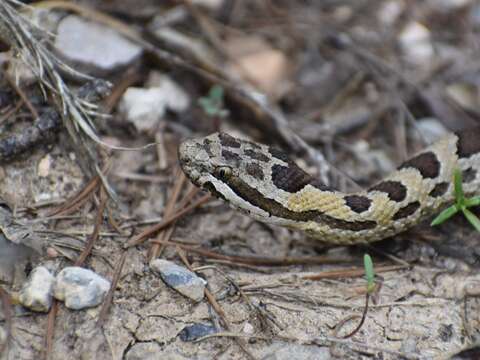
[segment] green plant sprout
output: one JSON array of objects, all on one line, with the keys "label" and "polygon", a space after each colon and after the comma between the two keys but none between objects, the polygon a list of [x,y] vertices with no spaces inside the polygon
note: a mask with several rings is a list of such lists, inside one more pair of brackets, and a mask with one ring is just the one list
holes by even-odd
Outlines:
[{"label": "green plant sprout", "polygon": [[229,111],[224,108],[224,89],[218,85],[213,85],[206,96],[198,99],[198,103],[202,108],[208,116],[222,118],[226,117]]},{"label": "green plant sprout", "polygon": [[363,325],[365,321],[368,310],[369,302],[370,297],[374,295],[374,294],[377,289],[375,282],[375,273],[372,259],[369,254],[364,254],[364,264],[365,274],[367,282],[367,290],[366,294],[365,305],[360,322],[356,328],[351,332],[343,337],[344,339],[349,338],[356,334],[360,330]]},{"label": "green plant sprout", "polygon": [[466,218],[475,229],[480,233],[480,219],[473,213],[468,209],[480,205],[480,196],[466,198],[462,186],[462,174],[459,169],[455,169],[454,174],[454,181],[455,203],[441,212],[431,223],[431,226],[435,226],[440,224],[444,222],[451,217],[457,213],[461,211]]},{"label": "green plant sprout", "polygon": [[364,254],[364,266],[367,283],[367,293],[371,295],[375,290],[375,284],[374,280],[375,276],[375,270],[374,272],[373,262],[369,254]]}]

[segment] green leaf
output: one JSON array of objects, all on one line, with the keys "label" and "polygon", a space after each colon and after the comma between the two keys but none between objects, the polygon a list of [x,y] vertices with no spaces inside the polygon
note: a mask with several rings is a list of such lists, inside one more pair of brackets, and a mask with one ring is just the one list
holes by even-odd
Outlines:
[{"label": "green leaf", "polygon": [[213,117],[217,116],[220,117],[224,117],[228,115],[228,110],[223,109],[224,103],[224,91],[222,87],[218,85],[214,85],[209,91],[207,96],[198,99],[198,103],[203,109],[207,115]]},{"label": "green leaf", "polygon": [[472,226],[479,232],[480,232],[480,219],[473,213],[469,210],[465,208],[465,209],[462,210],[463,213]]},{"label": "green leaf", "polygon": [[375,287],[374,279],[375,275],[373,264],[373,262],[371,258],[368,254],[364,254],[364,265],[367,282],[367,292],[371,294],[374,291]]},{"label": "green leaf", "polygon": [[212,100],[214,100],[218,102],[223,102],[224,91],[222,87],[219,85],[215,85],[210,89],[208,97]]},{"label": "green leaf", "polygon": [[431,223],[431,226],[435,226],[440,224],[444,222],[451,217],[456,214],[459,210],[458,206],[455,204],[451,206],[442,211]]},{"label": "green leaf", "polygon": [[465,200],[465,206],[467,207],[471,207],[480,206],[480,196],[476,196],[478,197],[469,198]]},{"label": "green leaf", "polygon": [[454,180],[455,204],[442,211],[431,223],[431,226],[439,225],[454,215],[461,210],[466,218],[477,231],[480,232],[480,219],[473,213],[467,208],[471,207],[480,206],[480,196],[469,198],[465,198],[465,197],[462,185],[462,172],[458,168],[454,170]]},{"label": "green leaf", "polygon": [[462,184],[463,180],[462,179],[462,175],[461,171],[457,168],[454,172],[454,187],[456,202],[459,207],[460,207],[465,204],[464,203],[464,194]]}]

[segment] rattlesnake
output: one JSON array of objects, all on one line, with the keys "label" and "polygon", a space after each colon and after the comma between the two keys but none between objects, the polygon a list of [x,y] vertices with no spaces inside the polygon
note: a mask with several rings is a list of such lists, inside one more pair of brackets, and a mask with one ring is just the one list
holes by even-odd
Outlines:
[{"label": "rattlesnake", "polygon": [[456,168],[462,171],[465,194],[480,193],[480,127],[461,132],[449,134],[406,161],[395,171],[367,190],[352,194],[343,193],[330,188],[315,180],[298,166],[284,153],[276,149],[250,141],[235,138],[225,133],[215,133],[202,139],[185,140],[179,147],[179,159],[182,169],[192,182],[226,201],[235,208],[245,211],[252,217],[258,220],[305,231],[309,236],[328,243],[347,245],[377,241],[401,232],[416,224],[423,218],[434,213],[454,199],[453,173]]}]

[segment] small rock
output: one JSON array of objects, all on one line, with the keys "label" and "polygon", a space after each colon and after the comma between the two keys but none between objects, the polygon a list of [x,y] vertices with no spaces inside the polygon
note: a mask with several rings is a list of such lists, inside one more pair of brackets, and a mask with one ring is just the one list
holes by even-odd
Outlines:
[{"label": "small rock", "polygon": [[58,274],[54,288],[54,294],[55,298],[61,301],[64,301],[67,308],[78,310],[99,305],[102,301],[104,296],[110,288],[110,282],[97,274],[90,270],[79,267],[66,267]]},{"label": "small rock", "polygon": [[41,312],[48,312],[52,303],[52,295],[55,278],[48,270],[48,269],[42,266],[37,266],[31,273],[28,279],[20,291],[19,300],[22,305],[34,311]]},{"label": "small rock", "polygon": [[159,89],[163,91],[163,98],[162,103],[170,110],[177,113],[180,113],[187,110],[190,105],[190,97],[183,88],[174,81],[168,76],[164,74],[157,72],[151,72],[147,80],[146,84],[148,88],[154,88]]},{"label": "small rock", "polygon": [[431,40],[430,31],[423,25],[417,22],[410,22],[404,27],[399,36],[400,45],[405,55],[407,61],[414,65],[421,65],[428,64],[433,59],[434,53],[434,49]]},{"label": "small rock", "polygon": [[208,324],[197,323],[197,324],[190,325],[183,328],[179,334],[180,339],[185,342],[194,341],[198,339],[207,335],[212,334],[217,332],[215,326]]},{"label": "small rock", "polygon": [[177,113],[185,111],[189,107],[190,99],[183,89],[166,76],[163,75],[151,78],[150,82],[153,86],[149,88],[140,88],[132,87],[128,88],[122,97],[119,106],[119,110],[127,121],[132,122],[138,131],[151,131],[156,128],[159,120],[164,116],[167,109]]},{"label": "small rock", "polygon": [[163,91],[155,88],[149,89],[130,87],[125,92],[119,104],[119,111],[124,114],[125,119],[132,123],[138,131],[143,131],[145,132],[153,130],[157,125],[159,121],[165,113],[166,107],[162,104],[163,96]]},{"label": "small rock", "polygon": [[121,35],[111,28],[98,23],[88,21],[78,16],[71,15],[66,17],[60,22],[55,39],[55,47],[60,56],[70,62],[78,69],[97,76],[104,76],[119,70],[137,60],[142,55],[142,48],[121,36]]},{"label": "small rock", "polygon": [[157,259],[150,263],[151,268],[158,273],[166,284],[185,296],[197,302],[202,300],[204,296],[204,292],[206,281],[187,269],[167,260]]}]

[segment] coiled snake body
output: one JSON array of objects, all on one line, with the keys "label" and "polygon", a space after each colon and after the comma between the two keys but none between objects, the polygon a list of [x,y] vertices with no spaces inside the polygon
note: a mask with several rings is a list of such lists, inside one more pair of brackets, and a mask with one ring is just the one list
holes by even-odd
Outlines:
[{"label": "coiled snake body", "polygon": [[325,242],[344,245],[377,241],[403,231],[419,222],[423,217],[433,214],[441,207],[451,202],[454,198],[452,176],[456,168],[462,170],[464,193],[472,194],[480,192],[480,127],[461,132],[449,134],[405,162],[395,171],[367,190],[352,194],[346,194],[327,187],[314,179],[299,167],[284,153],[273,148],[246,140],[241,140],[224,133],[215,133],[202,139],[187,140],[179,146],[179,158],[182,169],[191,181],[258,220],[304,231],[310,236]]}]

